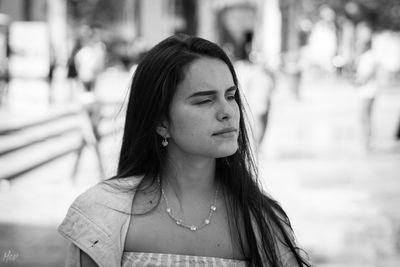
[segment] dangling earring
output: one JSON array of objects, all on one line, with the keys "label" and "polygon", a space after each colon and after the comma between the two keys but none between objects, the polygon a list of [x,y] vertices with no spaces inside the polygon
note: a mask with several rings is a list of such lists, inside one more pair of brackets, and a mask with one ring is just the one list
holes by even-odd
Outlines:
[{"label": "dangling earring", "polygon": [[163,139],[161,143],[163,147],[166,147],[168,144],[168,142],[166,138],[164,136]]}]

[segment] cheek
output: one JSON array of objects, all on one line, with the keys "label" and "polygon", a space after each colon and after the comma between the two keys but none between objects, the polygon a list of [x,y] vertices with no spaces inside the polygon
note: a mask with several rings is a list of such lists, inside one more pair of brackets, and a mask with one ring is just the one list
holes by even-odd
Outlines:
[{"label": "cheek", "polygon": [[172,137],[180,138],[187,138],[191,139],[193,138],[197,138],[206,132],[206,128],[209,123],[206,122],[204,114],[200,114],[191,110],[187,109],[180,109],[171,114],[171,118],[174,118],[171,125],[171,133]]},{"label": "cheek", "polygon": [[239,123],[240,119],[241,115],[240,117],[240,111],[239,106],[237,102],[234,102],[234,109],[235,119],[236,123]]}]

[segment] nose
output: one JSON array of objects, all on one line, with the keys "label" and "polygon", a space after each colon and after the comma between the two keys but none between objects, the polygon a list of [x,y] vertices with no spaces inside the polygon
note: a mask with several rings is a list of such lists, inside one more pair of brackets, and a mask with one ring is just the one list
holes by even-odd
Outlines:
[{"label": "nose", "polygon": [[234,108],[233,108],[232,104],[225,100],[223,102],[222,100],[217,113],[217,119],[220,121],[228,120],[232,118],[234,116],[235,112]]}]

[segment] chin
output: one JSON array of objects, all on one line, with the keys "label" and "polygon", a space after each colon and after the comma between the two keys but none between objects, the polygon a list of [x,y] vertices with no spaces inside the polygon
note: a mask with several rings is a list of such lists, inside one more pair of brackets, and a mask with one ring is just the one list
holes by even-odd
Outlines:
[{"label": "chin", "polygon": [[234,146],[221,148],[217,150],[219,151],[215,151],[214,157],[217,158],[221,158],[230,156],[236,153],[238,149],[238,146],[236,145]]}]

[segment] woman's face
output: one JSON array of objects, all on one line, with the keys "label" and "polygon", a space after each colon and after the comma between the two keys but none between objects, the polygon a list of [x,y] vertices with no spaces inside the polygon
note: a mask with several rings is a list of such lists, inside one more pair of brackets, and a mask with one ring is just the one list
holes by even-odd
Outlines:
[{"label": "woman's face", "polygon": [[240,120],[239,106],[235,99],[237,88],[233,81],[232,75],[227,65],[222,60],[211,58],[201,58],[189,65],[186,71],[184,80],[179,85],[170,105],[170,121],[166,122],[168,135],[168,143],[167,150],[169,154],[174,153],[186,157],[197,156],[209,158],[216,158],[225,157],[234,154],[238,148],[239,118]]}]

